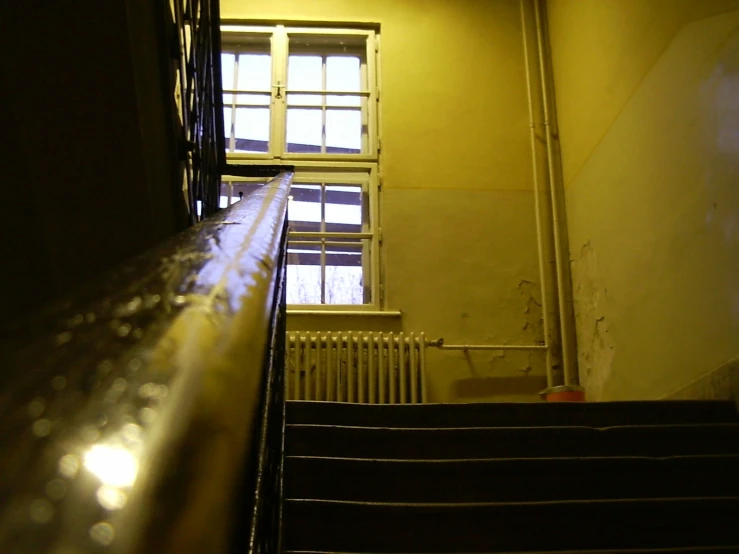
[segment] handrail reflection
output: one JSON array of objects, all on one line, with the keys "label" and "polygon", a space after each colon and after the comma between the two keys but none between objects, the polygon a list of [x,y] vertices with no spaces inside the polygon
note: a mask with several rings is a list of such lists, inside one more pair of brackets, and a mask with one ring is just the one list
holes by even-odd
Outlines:
[{"label": "handrail reflection", "polygon": [[0,394],[0,417],[4,423],[0,456],[0,552],[224,552],[231,546],[234,514],[238,512],[244,473],[256,471],[265,383],[265,365],[276,324],[276,314],[285,312],[274,292],[280,289],[287,199],[292,173],[283,173],[248,197],[47,310],[5,331],[0,342],[0,362],[5,370]]}]

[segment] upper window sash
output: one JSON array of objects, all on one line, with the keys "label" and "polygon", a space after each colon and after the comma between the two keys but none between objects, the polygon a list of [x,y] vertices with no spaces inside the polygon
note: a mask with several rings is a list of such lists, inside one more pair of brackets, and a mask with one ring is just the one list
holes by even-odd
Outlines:
[{"label": "upper window sash", "polygon": [[[225,125],[229,147],[229,158],[241,159],[327,160],[332,161],[351,160],[377,162],[378,150],[376,36],[374,31],[353,29],[284,27],[260,27],[227,25],[222,28],[223,53],[267,54],[265,45],[269,44],[271,56],[271,89],[241,90],[233,82],[234,88],[224,88]],[[336,62],[332,57],[357,57],[361,65],[359,86],[354,86],[349,90],[331,86],[330,79],[325,74],[319,87],[292,87],[288,79],[288,61],[291,56],[317,56],[323,60],[324,72],[331,71],[324,67]],[[238,149],[235,135],[241,129],[256,125],[269,126],[268,140],[239,140]],[[352,148],[335,145],[342,140],[342,133],[351,135],[357,128],[358,140]],[[300,142],[287,139],[290,128],[299,130],[297,137],[289,138],[308,142],[314,146],[300,147]]]}]

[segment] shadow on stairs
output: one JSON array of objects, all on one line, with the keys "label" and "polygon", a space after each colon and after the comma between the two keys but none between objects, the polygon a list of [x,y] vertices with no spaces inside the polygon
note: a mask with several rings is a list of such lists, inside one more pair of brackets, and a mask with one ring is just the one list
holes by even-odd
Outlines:
[{"label": "shadow on stairs", "polygon": [[290,401],[287,408],[283,544],[289,553],[480,553],[509,552],[739,552],[739,418],[734,403],[705,401],[515,404],[364,405],[340,403]]}]

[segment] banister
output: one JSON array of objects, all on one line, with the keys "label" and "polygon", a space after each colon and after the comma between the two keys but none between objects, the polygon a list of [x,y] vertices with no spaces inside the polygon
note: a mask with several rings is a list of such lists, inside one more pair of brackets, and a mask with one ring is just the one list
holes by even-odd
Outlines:
[{"label": "banister", "polygon": [[[240,520],[236,533],[258,533],[256,513],[266,510],[252,498],[241,507],[242,487],[265,479],[268,440],[281,440],[280,403],[264,392],[281,384],[280,340],[284,340],[284,261],[287,196],[293,173],[282,173],[261,189],[123,267],[28,320],[14,324],[0,335],[0,421],[4,422],[0,460],[0,552],[177,552],[223,552],[233,547],[234,515],[246,509],[247,521]],[[271,410],[277,419],[270,432],[264,416]]]}]

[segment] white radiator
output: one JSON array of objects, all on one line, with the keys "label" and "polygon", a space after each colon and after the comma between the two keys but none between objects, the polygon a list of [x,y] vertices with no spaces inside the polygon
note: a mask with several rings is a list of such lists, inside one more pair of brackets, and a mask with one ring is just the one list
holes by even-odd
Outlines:
[{"label": "white radiator", "polygon": [[391,404],[424,403],[427,397],[425,379],[425,334],[346,332],[296,332],[287,332],[287,347],[286,382],[288,399],[348,402],[353,403]]}]

